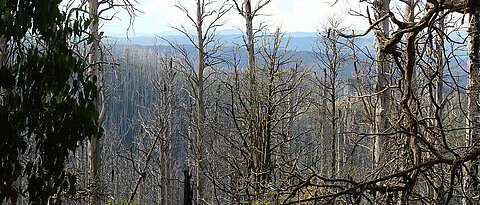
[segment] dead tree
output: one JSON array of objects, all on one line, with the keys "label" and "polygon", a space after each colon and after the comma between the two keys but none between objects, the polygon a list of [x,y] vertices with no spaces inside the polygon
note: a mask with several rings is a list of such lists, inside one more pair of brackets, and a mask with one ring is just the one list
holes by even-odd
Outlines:
[{"label": "dead tree", "polygon": [[[97,204],[101,203],[100,195],[102,191],[101,190],[101,158],[100,154],[102,149],[100,141],[95,136],[91,136],[88,141],[88,155],[89,179],[89,186],[91,190],[89,205]],[[99,60],[99,43],[100,39],[98,29],[99,22],[98,17],[98,0],[91,0],[90,3],[90,10],[89,14],[91,19],[98,19],[93,21],[90,25],[90,34],[94,39],[92,44],[90,48],[89,59],[90,66],[89,73],[89,77],[93,79],[96,74],[98,66],[96,65]],[[95,105],[98,111],[99,104],[96,101]],[[103,112],[106,108],[104,106]],[[100,126],[102,124],[99,122]]]},{"label": "dead tree", "polygon": [[[377,30],[375,30],[374,46],[375,52],[375,89],[376,97],[375,120],[375,133],[380,134],[375,136],[374,147],[374,163],[375,167],[379,167],[383,163],[385,156],[385,149],[387,145],[386,137],[383,133],[387,132],[389,127],[388,113],[390,113],[390,91],[388,82],[389,64],[387,54],[381,51],[381,49],[384,44],[384,38],[389,36],[389,26],[390,22],[386,18],[377,25]],[[379,19],[384,16],[389,12],[390,0],[376,0],[373,4],[375,19]]]},{"label": "dead tree", "polygon": [[[477,148],[479,144],[480,114],[479,96],[480,92],[480,24],[480,8],[469,8],[468,29],[467,46],[468,64],[468,78],[466,90],[467,100],[467,117],[466,122],[467,126],[465,143],[468,147]],[[478,202],[478,185],[479,187],[478,170],[479,166],[478,158],[476,158],[471,161],[466,163],[464,186],[466,194],[464,200],[464,204],[474,204],[474,200]]]},{"label": "dead tree", "polygon": [[256,79],[257,78],[258,70],[256,60],[255,39],[256,33],[262,31],[262,26],[258,29],[254,30],[253,23],[254,18],[260,15],[260,10],[271,2],[271,0],[259,0],[256,5],[252,6],[251,0],[233,0],[236,9],[245,20],[245,33],[246,35],[244,40],[248,55],[248,83],[249,97],[245,102],[250,106],[248,114],[249,114],[248,127],[250,138],[257,143],[255,148],[258,152],[253,158],[252,172],[256,173],[255,182],[253,182],[255,187],[255,192],[260,193],[261,185],[260,186],[263,173],[257,172],[260,170],[264,170],[264,166],[270,162],[265,161],[261,161],[263,157],[260,153],[262,149],[262,140],[260,130],[262,130],[262,121],[259,117],[262,113],[259,109],[261,100],[258,97],[259,89],[257,85],[258,83]]},{"label": "dead tree", "polygon": [[[470,164],[475,164],[480,152],[475,143],[467,144],[467,149],[462,148],[463,144],[457,144],[447,141],[458,137],[457,132],[442,128],[440,136],[443,142],[437,144],[423,135],[422,130],[429,129],[425,122],[429,120],[424,117],[418,106],[420,101],[415,95],[416,89],[415,82],[416,68],[419,58],[424,54],[417,49],[422,42],[420,34],[425,31],[431,31],[432,27],[445,15],[457,12],[472,11],[477,8],[475,1],[444,1],[428,0],[433,6],[413,20],[413,6],[407,4],[408,9],[406,21],[399,20],[394,13],[390,10],[381,17],[373,21],[369,18],[371,24],[367,31],[361,34],[344,34],[335,29],[339,35],[348,38],[363,36],[373,30],[387,18],[396,26],[390,36],[381,36],[383,43],[379,51],[392,57],[394,67],[398,70],[398,88],[400,98],[398,102],[398,117],[392,124],[392,130],[382,135],[396,137],[398,146],[396,150],[401,150],[391,161],[396,164],[402,164],[393,173],[384,175],[374,176],[370,179],[364,179],[359,181],[340,178],[330,178],[324,177],[320,174],[312,174],[324,182],[320,184],[314,184],[307,179],[297,187],[339,187],[336,192],[320,194],[309,198],[292,201],[286,200],[284,204],[321,200],[336,201],[339,196],[350,196],[355,203],[371,202],[376,201],[375,195],[368,197],[369,194],[379,192],[383,194],[394,193],[400,197],[398,203],[407,204],[417,200],[423,200],[419,181],[430,180],[424,173],[441,165],[448,167],[448,174],[449,178],[446,192],[441,193],[445,203],[451,203],[452,198],[457,189],[462,188],[461,183],[466,180],[458,173],[462,166]],[[457,124],[455,129],[461,129],[474,130],[479,125],[471,125],[465,126]],[[473,90],[471,80],[467,87],[467,93]],[[468,75],[477,72],[478,68],[473,70],[469,67]],[[467,180],[467,184],[476,184],[475,180]],[[478,52],[470,58],[470,60],[478,58]],[[429,158],[425,157],[424,152],[430,153]],[[416,3],[413,1],[401,1],[405,3]],[[478,42],[472,46],[478,49]],[[476,197],[474,193],[466,198]],[[479,38],[478,33],[471,37]],[[457,85],[456,89],[461,90],[461,86]],[[441,12],[446,12],[440,17]],[[477,169],[474,165],[471,169]],[[478,22],[478,17],[474,22]],[[468,120],[476,119],[472,117]]]},{"label": "dead tree", "polygon": [[342,88],[341,76],[341,72],[345,69],[348,58],[348,54],[345,52],[346,46],[340,39],[336,33],[328,33],[328,28],[333,27],[340,28],[343,20],[339,18],[328,18],[325,23],[324,30],[320,32],[321,37],[314,50],[319,72],[316,76],[317,82],[320,86],[319,88],[324,94],[323,98],[325,99],[325,115],[318,117],[328,119],[328,123],[330,126],[329,137],[330,135],[330,161],[331,177],[335,178],[340,170],[340,163],[341,159],[337,155],[343,147],[339,146],[341,142],[339,138],[340,116],[339,110],[340,104],[339,105],[341,95],[340,92]]},{"label": "dead tree", "polygon": [[190,175],[188,170],[184,170],[184,200],[183,204],[186,205],[192,205],[193,195],[193,193],[191,185],[191,175]]},{"label": "dead tree", "polygon": [[[191,35],[183,26],[174,28],[184,34],[195,47],[197,51],[197,60],[196,65],[186,62],[183,71],[191,84],[191,89],[195,103],[196,113],[193,117],[195,122],[194,129],[195,137],[193,149],[193,153],[195,164],[194,174],[195,186],[195,203],[202,204],[206,202],[207,191],[205,175],[202,173],[205,168],[206,155],[205,146],[205,139],[207,136],[205,121],[206,121],[206,102],[205,95],[208,78],[211,74],[207,73],[207,69],[220,63],[218,54],[223,44],[216,42],[216,29],[224,25],[223,16],[229,11],[230,7],[224,3],[217,5],[215,1],[211,0],[206,1],[200,0],[196,0],[196,11],[194,16],[190,14],[187,8],[180,3],[175,6],[182,11],[188,18],[196,30],[196,35]],[[176,50],[180,52],[187,62],[188,60],[187,53],[178,46],[172,44]],[[216,8],[211,8],[214,6],[219,6]]]}]

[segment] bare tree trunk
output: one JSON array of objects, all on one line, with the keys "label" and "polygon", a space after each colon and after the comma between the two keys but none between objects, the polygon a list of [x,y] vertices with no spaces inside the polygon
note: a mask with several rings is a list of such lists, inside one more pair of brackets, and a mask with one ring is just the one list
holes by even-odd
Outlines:
[{"label": "bare tree trunk", "polygon": [[[467,92],[467,123],[466,143],[467,147],[478,146],[479,134],[479,114],[480,114],[478,102],[479,102],[480,84],[480,59],[479,54],[480,40],[479,36],[480,26],[480,9],[471,9],[469,16],[468,41],[467,56],[468,54],[468,76],[466,93]],[[473,201],[473,197],[478,197],[478,183],[479,183],[477,174],[478,172],[478,159],[476,159],[466,163],[464,186],[466,193],[463,203],[466,204],[477,204]],[[478,198],[476,200],[478,203]]]},{"label": "bare tree trunk", "polygon": [[166,157],[169,163],[166,164],[165,171],[166,175],[165,173],[166,180],[165,178],[165,192],[164,190],[165,198],[165,205],[172,204],[174,204],[173,199],[177,198],[175,197],[177,196],[175,191],[173,190],[177,190],[172,186],[171,179],[173,178],[172,169],[173,161],[172,156],[172,145],[169,145],[169,153]]},{"label": "bare tree trunk", "polygon": [[[377,94],[377,103],[375,113],[375,132],[379,134],[379,135],[375,136],[374,153],[374,164],[376,168],[381,164],[384,157],[384,152],[386,145],[386,141],[385,136],[380,135],[383,133],[388,129],[387,116],[389,112],[390,100],[390,92],[388,88],[388,85],[386,73],[388,72],[388,63],[385,54],[381,50],[383,43],[382,36],[388,36],[389,30],[389,24],[388,20],[384,20],[381,25],[381,30],[382,34],[376,33],[375,32],[374,45],[376,61],[376,68],[375,91]],[[387,14],[389,10],[390,0],[375,0],[374,3],[375,14],[375,18],[378,19]]]},{"label": "bare tree trunk", "polygon": [[[338,157],[337,170],[337,174],[339,174],[339,176],[343,176],[345,172],[344,168],[346,160],[346,153],[345,155],[346,149],[346,137],[345,130],[346,122],[345,115],[346,113],[339,110],[338,118],[339,122],[338,127]],[[341,106],[345,108],[345,112],[347,110],[347,106]]]},{"label": "bare tree trunk", "polygon": [[[336,95],[335,79],[334,75],[336,74],[330,74],[330,85],[332,89],[331,92],[331,98],[330,100],[332,104],[331,119],[331,127],[332,125],[331,132],[331,170],[332,168],[331,177],[335,178],[337,174],[337,169],[336,165],[337,163],[337,158],[336,154],[337,150],[336,146],[337,142],[337,137],[336,133],[337,133],[336,112],[336,99],[335,101]],[[333,55],[336,55],[336,49],[333,50]],[[334,69],[336,68],[332,68],[330,72],[335,70]],[[335,49],[335,44],[333,46]]]},{"label": "bare tree trunk", "polygon": [[251,2],[250,0],[244,0],[243,5],[243,16],[245,20],[246,38],[246,44],[248,59],[248,87],[249,91],[250,111],[250,127],[251,143],[253,143],[253,148],[252,152],[253,160],[253,171],[255,174],[253,183],[256,197],[259,194],[261,185],[261,176],[263,164],[262,157],[263,152],[262,145],[262,133],[260,133],[260,119],[258,119],[258,114],[259,114],[256,84],[256,69],[255,54],[253,24],[253,19],[254,17],[252,13]]},{"label": "bare tree trunk", "polygon": [[190,182],[191,178],[191,177],[187,168],[185,171],[184,169],[184,196],[183,205],[192,205],[193,194],[193,190],[192,190]]},{"label": "bare tree trunk", "polygon": [[[7,55],[6,52],[6,40],[4,36],[2,34],[0,37],[0,66],[3,66],[6,62],[5,63]],[[2,87],[0,87],[0,106],[3,105],[3,96],[6,91],[7,90]]]},{"label": "bare tree trunk", "polygon": [[[270,146],[270,132],[269,128],[263,129],[271,125],[263,125],[264,120],[270,121],[267,119],[260,119],[263,114],[270,115],[267,113],[261,113],[260,104],[256,82],[256,76],[255,48],[254,41],[255,37],[253,29],[253,20],[259,10],[266,5],[271,2],[271,0],[259,1],[255,8],[252,8],[251,0],[233,0],[234,3],[237,10],[245,20],[246,43],[246,47],[248,54],[248,98],[249,108],[248,116],[249,120],[248,128],[249,138],[251,145],[249,149],[251,156],[251,164],[249,164],[249,168],[254,175],[252,184],[256,193],[253,195],[259,195],[257,193],[260,189],[260,184],[263,179],[269,178],[263,173],[266,167],[270,166],[270,162],[266,162],[263,160],[269,160],[269,155],[263,154],[264,150],[263,149]],[[269,119],[271,116],[267,116]]]},{"label": "bare tree trunk", "polygon": [[203,30],[202,32],[203,22],[203,17],[204,13],[203,8],[203,1],[197,0],[197,46],[198,50],[197,75],[197,121],[196,146],[196,172],[195,170],[196,184],[197,191],[196,200],[197,204],[204,204],[200,201],[203,201],[205,196],[205,189],[204,185],[205,181],[204,177],[202,173],[204,156],[203,150],[204,132],[205,115],[204,96],[204,75],[205,60]]},{"label": "bare tree trunk", "polygon": [[[435,128],[442,129],[443,123],[443,119],[442,115],[443,109],[443,82],[444,60],[443,56],[444,48],[444,38],[442,33],[438,32],[435,43],[436,49],[435,47],[436,67],[436,80],[435,99],[435,103],[439,106],[436,108],[431,108],[434,109],[432,113],[437,120],[433,123]],[[440,189],[435,189],[435,187],[440,187],[441,184],[437,181],[434,181],[435,186],[433,190],[433,196],[434,202],[438,204],[445,203],[442,199],[443,199],[443,193],[441,193]],[[439,30],[443,32],[445,30],[445,26],[444,19],[440,18],[438,24]],[[444,13],[443,11],[438,15],[443,15]],[[431,136],[435,140],[436,136]]]},{"label": "bare tree trunk", "polygon": [[[89,170],[88,174],[90,193],[90,197],[89,204],[100,204],[101,200],[99,195],[101,192],[101,159],[100,155],[101,151],[101,144],[96,135],[89,138],[87,151]],[[91,65],[88,71],[89,78],[93,78],[96,74],[97,70],[96,71],[97,66],[95,65],[98,61],[99,40],[98,29],[98,20],[96,21],[94,20],[90,25],[90,34],[95,38],[91,46],[89,56],[89,64]],[[95,19],[98,14],[98,0],[90,0],[90,18]],[[99,106],[98,101],[96,101],[95,106],[97,110]]]},{"label": "bare tree trunk", "polygon": [[161,115],[165,115],[164,121],[165,125],[165,131],[162,133],[164,141],[159,145],[159,151],[158,151],[160,159],[159,158],[160,164],[160,186],[159,199],[161,205],[172,204],[171,200],[176,195],[172,195],[173,189],[170,185],[171,173],[171,167],[173,162],[172,155],[172,150],[173,136],[172,136],[174,124],[174,109],[175,98],[173,88],[175,79],[175,75],[173,65],[173,59],[170,59],[164,68],[166,73],[162,73],[166,76],[164,84],[163,91],[160,91],[162,96],[162,100],[161,105],[163,106]]},{"label": "bare tree trunk", "polygon": [[163,205],[165,205],[166,204],[165,199],[167,197],[166,192],[165,173],[166,160],[164,156],[163,150],[161,145],[160,144],[159,159],[160,157],[159,162],[159,175],[160,181],[159,179],[160,187],[159,196],[158,196],[160,203],[158,204]]},{"label": "bare tree trunk", "polygon": [[[334,178],[338,175],[344,159],[343,155],[342,139],[343,135],[339,134],[339,130],[342,129],[341,121],[342,112],[338,110],[337,100],[339,96],[339,89],[338,82],[340,73],[343,68],[347,58],[345,53],[343,51],[344,48],[339,40],[338,35],[334,34],[323,38],[323,48],[319,48],[316,54],[317,58],[320,62],[323,69],[323,82],[319,82],[322,84],[322,89],[324,89],[326,117],[330,126],[329,130],[330,144],[330,177]],[[326,28],[337,27],[341,26],[342,21],[338,19],[329,19],[327,24],[325,26]]]},{"label": "bare tree trunk", "polygon": [[[440,127],[438,126],[442,123],[443,99],[443,82],[444,60],[443,56],[444,48],[444,39],[443,34],[439,33],[435,42],[436,44],[436,48],[435,52],[436,58],[436,73],[437,71],[436,82],[435,99],[436,103],[439,107],[438,114],[438,118],[439,122],[436,122],[436,127]],[[439,18],[438,27],[440,31],[444,31],[445,29],[445,25],[444,18],[440,19]],[[439,15],[443,15],[444,14],[443,10]]]},{"label": "bare tree trunk", "polygon": [[[388,115],[390,112],[390,100],[391,96],[389,86],[387,79],[387,74],[389,70],[389,65],[387,61],[387,57],[385,53],[381,51],[384,43],[383,38],[388,37],[389,33],[389,20],[384,20],[380,25],[380,31],[375,32],[374,44],[376,62],[375,69],[376,76],[375,77],[375,88],[376,98],[375,119],[373,128],[375,133],[377,133],[374,140],[373,155],[373,169],[380,168],[385,161],[385,150],[387,145],[387,141],[384,134],[388,128]],[[389,13],[390,0],[375,0],[373,4],[375,12],[375,20],[380,18]]]},{"label": "bare tree trunk", "polygon": [[350,171],[352,167],[353,156],[347,156],[350,151],[350,147],[349,142],[351,136],[350,132],[354,129],[351,128],[351,122],[355,119],[351,119],[352,113],[352,106],[351,99],[347,98],[346,112],[345,115],[345,124],[344,133],[345,131],[344,138],[344,146],[345,146],[343,150],[344,162],[344,166],[348,167],[345,172],[350,175]]},{"label": "bare tree trunk", "polygon": [[245,12],[244,15],[246,26],[246,37],[247,39],[246,46],[248,54],[248,62],[249,80],[251,92],[255,90],[255,65],[256,67],[255,58],[254,38],[253,27],[253,17],[251,8],[251,4],[250,0],[245,0],[244,4],[244,8]]}]

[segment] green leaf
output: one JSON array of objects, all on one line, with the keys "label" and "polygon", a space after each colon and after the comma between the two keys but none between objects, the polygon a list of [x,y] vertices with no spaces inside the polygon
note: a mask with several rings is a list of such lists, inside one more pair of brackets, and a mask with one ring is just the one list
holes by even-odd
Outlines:
[{"label": "green leaf", "polygon": [[63,101],[63,97],[59,97],[57,100],[57,103],[62,103]]},{"label": "green leaf", "polygon": [[88,28],[92,21],[92,18],[89,18],[84,24],[84,30],[86,30]]},{"label": "green leaf", "polygon": [[90,35],[87,41],[88,44],[94,43],[93,42],[95,38],[93,35]]},{"label": "green leaf", "polygon": [[4,10],[2,9],[5,8],[7,2],[5,1],[7,0],[1,0],[0,5],[0,10]]},{"label": "green leaf", "polygon": [[8,20],[9,14],[9,9],[7,8],[5,8],[4,17],[4,21]]}]

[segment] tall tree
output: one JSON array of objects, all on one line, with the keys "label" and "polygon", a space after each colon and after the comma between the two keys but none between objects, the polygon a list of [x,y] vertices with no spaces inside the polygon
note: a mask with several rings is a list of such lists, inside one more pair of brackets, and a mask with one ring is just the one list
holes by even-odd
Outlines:
[{"label": "tall tree", "polygon": [[273,0],[260,0],[255,7],[254,6],[252,10],[252,5],[251,0],[233,0],[236,9],[239,13],[245,20],[245,31],[246,37],[245,41],[248,54],[248,60],[249,82],[249,89],[253,92],[255,88],[255,65],[256,67],[255,58],[255,34],[253,26],[253,19],[259,15],[259,11]]},{"label": "tall tree", "polygon": [[205,40],[203,31],[204,17],[205,13],[204,8],[205,8],[204,1],[200,0],[196,0],[197,12],[196,14],[197,18],[196,22],[197,24],[196,28],[197,30],[197,72],[196,85],[197,91],[195,94],[196,98],[197,111],[196,120],[197,124],[196,131],[196,138],[195,142],[196,146],[196,155],[195,159],[196,165],[196,170],[195,170],[197,190],[196,201],[197,204],[204,204],[202,200],[205,200],[205,177],[201,171],[204,167],[203,162],[205,156],[204,149],[205,123],[205,101],[204,97],[205,87],[205,78],[204,73],[206,65],[205,44]]},{"label": "tall tree", "polygon": [[271,158],[265,158],[265,143],[270,140],[265,141],[265,136],[262,136],[262,129],[264,121],[260,118],[263,114],[261,108],[261,101],[259,98],[260,88],[257,87],[256,75],[258,75],[257,71],[255,43],[255,34],[263,29],[261,27],[254,32],[253,23],[254,18],[261,14],[258,12],[265,6],[269,4],[272,0],[259,0],[256,5],[252,7],[252,3],[251,0],[233,0],[236,9],[245,21],[245,29],[246,39],[244,39],[248,57],[248,94],[249,98],[246,101],[249,107],[248,118],[248,135],[252,142],[254,142],[251,149],[256,150],[252,154],[252,161],[251,170],[255,175],[253,185],[254,183],[256,195],[260,195],[262,179],[269,174],[260,172],[259,171],[264,170],[269,161],[263,161]]},{"label": "tall tree", "polygon": [[324,30],[320,32],[321,38],[314,50],[317,63],[321,73],[316,77],[321,89],[324,94],[323,98],[325,99],[325,116],[321,116],[319,117],[328,119],[329,126],[330,148],[330,159],[331,177],[334,178],[338,176],[337,173],[339,171],[341,158],[336,154],[340,155],[340,151],[343,147],[337,146],[340,142],[339,135],[339,123],[340,119],[339,115],[339,103],[341,87],[341,73],[345,68],[348,56],[345,51],[346,47],[344,43],[340,41],[340,38],[336,32],[329,32],[329,28],[333,27],[342,30],[346,30],[341,27],[344,19],[332,17],[327,19],[324,26]]},{"label": "tall tree", "polygon": [[[390,107],[390,93],[388,79],[389,66],[386,53],[382,51],[382,47],[384,46],[385,40],[389,35],[389,23],[388,19],[384,19],[379,25],[378,31],[375,31],[374,45],[375,53],[375,89],[376,97],[375,122],[375,131],[378,135],[375,136],[374,151],[374,161],[375,167],[381,166],[384,156],[384,152],[387,145],[386,136],[382,134],[385,133],[389,127],[388,120],[388,115]],[[390,0],[375,0],[373,4],[376,19],[379,19],[388,14],[390,10]]]},{"label": "tall tree", "polygon": [[[221,43],[216,42],[216,29],[224,25],[223,16],[232,8],[223,3],[217,5],[215,0],[196,0],[196,12],[194,17],[190,15],[187,8],[180,4],[176,5],[189,19],[197,31],[195,36],[189,34],[184,27],[179,28],[175,28],[186,36],[195,47],[197,51],[197,59],[196,66],[186,63],[184,72],[189,80],[192,84],[192,88],[196,109],[196,113],[194,117],[195,126],[194,130],[195,136],[193,150],[195,164],[194,179],[196,183],[195,190],[195,200],[197,204],[204,204],[206,201],[206,177],[202,172],[206,169],[205,164],[206,159],[205,144],[205,139],[207,135],[205,127],[206,113],[205,96],[206,82],[210,75],[206,71],[207,68],[220,63],[218,53],[222,47]],[[181,52],[188,62],[187,53],[182,50],[177,46],[173,47]],[[216,8],[209,8],[213,6],[219,6]]]},{"label": "tall tree", "polygon": [[[100,157],[102,147],[101,142],[97,136],[90,136],[88,142],[87,154],[88,158],[88,175],[90,194],[89,204],[93,205],[101,203],[101,195],[100,197],[102,191],[101,186],[102,182],[101,175],[101,155]],[[88,75],[89,79],[92,83],[96,83],[97,74],[99,66],[98,67],[99,57],[99,42],[100,40],[98,28],[99,24],[98,11],[98,0],[90,0],[89,11],[90,19],[92,19],[92,22],[89,27],[89,34],[93,40],[90,49],[88,58],[89,66]],[[100,102],[96,101],[94,105],[98,112]],[[103,108],[105,111],[106,107]]]},{"label": "tall tree", "polygon": [[[98,132],[97,120],[98,114],[93,103],[97,100],[97,86],[85,77],[86,62],[75,55],[70,40],[76,38],[82,38],[82,33],[89,23],[85,18],[73,19],[69,13],[60,10],[60,1],[44,1],[4,1],[0,6],[2,21],[0,21],[0,32],[3,36],[6,43],[2,51],[3,60],[0,70],[0,87],[7,92],[1,96],[3,102],[0,106],[0,127],[2,138],[0,145],[0,168],[2,172],[0,176],[0,201],[4,203],[10,200],[14,204],[19,192],[28,193],[30,203],[35,204],[60,203],[60,198],[65,195],[73,195],[75,191],[75,177],[65,169],[65,164],[69,151],[75,150],[77,143],[90,136],[97,137]],[[12,186],[13,181],[17,180],[20,175],[25,179],[27,187],[23,187],[19,190]],[[25,163],[20,162],[23,157]]]},{"label": "tall tree", "polygon": [[[405,22],[397,19],[393,11],[387,9],[387,13],[373,22],[366,32],[360,34],[340,35],[349,38],[363,36],[378,26],[388,17],[395,26],[395,32],[391,32],[391,37],[382,36],[382,44],[379,51],[392,56],[392,61],[398,70],[398,83],[399,111],[391,114],[396,118],[390,132],[384,133],[379,133],[399,140],[395,146],[388,146],[395,150],[398,155],[391,159],[393,165],[404,165],[397,166],[399,170],[391,174],[381,173],[372,180],[355,180],[331,179],[323,178],[326,182],[322,183],[325,187],[340,185],[343,186],[332,194],[320,194],[307,200],[300,200],[284,204],[292,204],[300,202],[315,201],[326,198],[333,202],[343,195],[350,196],[355,199],[355,203],[363,203],[362,198],[356,191],[365,189],[372,191],[371,193],[391,193],[400,194],[401,198],[398,202],[406,204],[419,200],[426,192],[421,188],[424,184],[420,180],[432,186],[431,178],[425,172],[439,168],[445,173],[443,166],[435,166],[445,164],[449,169],[448,174],[449,178],[446,192],[440,192],[444,198],[444,203],[451,203],[452,198],[459,184],[464,181],[457,172],[459,168],[469,163],[475,164],[480,152],[474,141],[470,144],[467,143],[467,149],[462,149],[463,143],[459,146],[453,142],[448,142],[448,139],[458,139],[458,132],[442,128],[439,135],[443,138],[441,143],[435,144],[420,133],[427,129],[431,129],[425,122],[431,120],[423,116],[422,110],[418,107],[420,100],[413,95],[416,89],[414,76],[419,62],[425,50],[421,52],[422,44],[422,35],[425,30],[430,31],[439,18],[446,17],[438,15],[443,11],[447,12],[462,12],[474,8],[478,1],[446,1],[428,0],[433,6],[428,9],[417,18],[413,19],[413,9],[416,1],[405,1],[400,1],[406,3],[407,11]],[[467,92],[475,90],[472,86],[480,78],[472,76],[472,81],[469,81]],[[465,128],[463,123],[451,125],[461,130]],[[422,150],[431,153],[429,158],[422,157]],[[475,130],[478,125],[468,125],[467,130]],[[299,186],[308,187],[311,181],[307,180]],[[469,76],[478,71],[469,67]],[[373,194],[369,201],[377,201],[378,197]],[[474,171],[468,174],[476,175],[478,171],[476,167],[472,167]],[[465,198],[470,199],[475,198],[475,193]],[[478,49],[478,44],[471,44],[474,48]],[[478,51],[472,58],[478,59]],[[469,139],[473,138],[476,132],[473,132]],[[478,93],[470,97],[478,98]],[[473,116],[469,119],[475,123]],[[469,111],[477,111],[468,107]],[[473,36],[478,39],[478,33]],[[461,90],[461,85],[455,89]],[[450,136],[444,137],[445,132]],[[453,144],[457,148],[450,148]],[[341,185],[345,182],[350,185]],[[479,21],[477,16],[474,21]],[[434,95],[432,90],[430,95]],[[478,29],[472,30],[478,32]],[[426,36],[431,37],[428,33]]]},{"label": "tall tree", "polygon": [[[479,120],[480,110],[479,100],[480,88],[480,35],[480,8],[469,8],[469,21],[467,42],[468,42],[467,48],[468,62],[467,64],[468,68],[468,76],[466,92],[467,92],[467,116],[466,145],[469,146],[478,147],[480,130],[479,131],[480,124]],[[464,187],[466,191],[466,195],[464,200],[464,204],[476,204],[471,199],[479,196],[478,187],[479,183],[478,174],[478,157],[466,164]]]}]

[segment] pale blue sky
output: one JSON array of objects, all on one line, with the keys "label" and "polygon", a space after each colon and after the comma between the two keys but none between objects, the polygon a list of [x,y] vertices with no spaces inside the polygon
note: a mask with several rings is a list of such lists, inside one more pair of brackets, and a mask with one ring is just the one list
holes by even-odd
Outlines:
[{"label": "pale blue sky", "polygon": [[[272,29],[280,25],[283,31],[292,32],[314,32],[319,28],[326,17],[337,16],[342,16],[349,27],[353,29],[364,29],[368,23],[360,17],[354,17],[348,14],[348,10],[353,10],[365,12],[365,5],[360,5],[358,0],[341,0],[332,8],[331,3],[335,0],[273,0],[270,4],[262,9],[262,13],[267,15],[255,19],[255,24],[263,21]],[[187,28],[193,28],[188,20],[179,9],[174,7],[176,1],[178,1],[190,9],[191,7],[192,15],[195,10],[194,0],[143,0],[138,0],[137,8],[144,13],[139,13],[133,26],[135,33],[130,31],[128,36],[150,36],[172,30],[171,25],[178,25],[182,24]],[[127,13],[118,9],[117,19],[109,22],[105,22],[101,29],[108,35],[118,36],[125,35],[129,20]],[[226,17],[229,22],[221,29],[227,29],[244,28],[244,20],[232,9]]]}]

